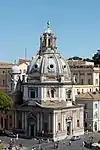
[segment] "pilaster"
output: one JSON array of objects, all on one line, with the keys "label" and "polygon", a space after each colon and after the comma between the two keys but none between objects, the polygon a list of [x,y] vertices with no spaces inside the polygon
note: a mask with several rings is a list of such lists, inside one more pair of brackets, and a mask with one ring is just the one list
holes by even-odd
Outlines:
[{"label": "pilaster", "polygon": [[41,111],[40,118],[40,131],[42,131],[42,130],[43,118],[42,119],[43,116]]},{"label": "pilaster", "polygon": [[15,110],[15,128],[17,128],[17,114]]},{"label": "pilaster", "polygon": [[25,111],[25,130],[27,130],[27,113]]},{"label": "pilaster", "polygon": [[37,113],[37,132],[39,132],[39,113]]},{"label": "pilaster", "polygon": [[48,120],[48,129],[50,133],[51,130],[51,115],[49,113]]},{"label": "pilaster", "polygon": [[22,112],[22,129],[24,129],[25,125],[25,114],[24,116],[25,112]]}]

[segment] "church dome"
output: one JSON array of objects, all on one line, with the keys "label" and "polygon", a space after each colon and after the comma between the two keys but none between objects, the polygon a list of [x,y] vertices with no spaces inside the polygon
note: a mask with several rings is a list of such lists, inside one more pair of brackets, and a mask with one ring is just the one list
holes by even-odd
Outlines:
[{"label": "church dome", "polygon": [[38,75],[40,76],[49,77],[53,77],[51,76],[58,78],[63,76],[65,81],[71,81],[71,72],[68,64],[65,58],[58,52],[56,44],[56,38],[55,33],[54,35],[50,28],[50,23],[48,23],[47,29],[40,38],[40,49],[36,56],[32,59],[29,69],[28,74],[32,75],[37,77]]},{"label": "church dome", "polygon": [[20,70],[18,66],[16,65],[15,64],[12,68],[12,73],[15,74],[20,74]]}]

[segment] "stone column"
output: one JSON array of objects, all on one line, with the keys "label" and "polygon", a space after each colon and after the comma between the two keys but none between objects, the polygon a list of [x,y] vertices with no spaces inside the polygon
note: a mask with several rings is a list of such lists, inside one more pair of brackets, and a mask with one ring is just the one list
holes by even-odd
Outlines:
[{"label": "stone column", "polygon": [[22,112],[22,129],[24,129],[25,125],[25,120],[24,116],[25,112]]},{"label": "stone column", "polygon": [[39,113],[37,113],[37,132],[39,132]]},{"label": "stone column", "polygon": [[8,121],[8,129],[10,129],[10,115],[8,113],[8,119],[7,117]]},{"label": "stone column", "polygon": [[15,128],[17,128],[17,114],[15,110]]},{"label": "stone column", "polygon": [[64,130],[63,127],[63,113],[61,113],[61,130],[63,131]]},{"label": "stone column", "polygon": [[42,113],[41,111],[40,118],[40,130],[41,132],[43,128],[42,127],[43,121],[42,116],[43,118]]},{"label": "stone column", "polygon": [[3,129],[5,129],[5,117],[3,115]]},{"label": "stone column", "polygon": [[72,120],[70,123],[70,135],[72,135]]},{"label": "stone column", "polygon": [[12,128],[14,129],[15,128],[14,123],[14,112],[13,110],[12,117]]},{"label": "stone column", "polygon": [[25,130],[27,130],[27,113],[25,111]]},{"label": "stone column", "polygon": [[53,134],[55,134],[56,130],[56,115],[57,114],[53,113]]},{"label": "stone column", "polygon": [[58,96],[60,101],[61,101],[60,90],[60,86],[58,92],[59,96]]},{"label": "stone column", "polygon": [[87,76],[87,72],[85,72],[84,79],[84,84],[88,85],[86,84],[88,84],[87,79],[88,79]]},{"label": "stone column", "polygon": [[77,83],[80,83],[80,72],[78,72],[77,79]]},{"label": "stone column", "polygon": [[48,130],[50,133],[51,129],[51,115],[49,113],[48,120]]}]

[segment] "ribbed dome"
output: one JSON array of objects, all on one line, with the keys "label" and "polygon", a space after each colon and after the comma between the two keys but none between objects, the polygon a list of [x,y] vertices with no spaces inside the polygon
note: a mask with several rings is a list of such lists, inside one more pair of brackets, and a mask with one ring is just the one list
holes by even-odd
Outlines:
[{"label": "ribbed dome", "polygon": [[20,74],[20,70],[18,66],[16,65],[15,64],[12,68],[12,73],[15,74]]},{"label": "ribbed dome", "polygon": [[47,29],[48,30],[52,32],[47,32],[43,33],[43,34],[40,39],[40,49],[37,55],[32,59],[29,69],[28,73],[31,75],[35,76],[33,77],[42,76],[47,77],[47,76],[49,77],[54,76],[58,78],[60,76],[64,76],[64,80],[71,81],[71,73],[68,63],[67,63],[65,58],[61,56],[62,55],[58,52],[56,44],[56,37],[51,30],[49,26]]},{"label": "ribbed dome", "polygon": [[65,59],[58,53],[49,53],[51,54],[37,55],[36,56],[31,62],[30,68],[29,69],[29,73],[32,74],[37,72],[41,74],[42,75],[52,76],[51,75],[57,76],[62,75],[66,76],[66,79],[70,79],[71,78],[71,74],[69,66]]}]

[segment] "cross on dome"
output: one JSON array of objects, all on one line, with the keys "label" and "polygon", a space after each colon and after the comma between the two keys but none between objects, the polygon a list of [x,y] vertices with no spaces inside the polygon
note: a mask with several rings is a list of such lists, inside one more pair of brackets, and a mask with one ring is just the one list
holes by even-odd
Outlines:
[{"label": "cross on dome", "polygon": [[50,21],[48,21],[47,24],[47,30],[49,28],[50,30]]},{"label": "cross on dome", "polygon": [[46,29],[45,33],[52,33],[51,29],[50,28],[50,21],[48,21],[47,24],[47,31]]}]

